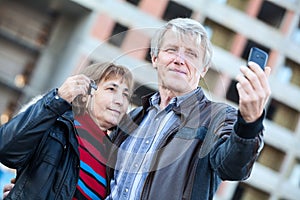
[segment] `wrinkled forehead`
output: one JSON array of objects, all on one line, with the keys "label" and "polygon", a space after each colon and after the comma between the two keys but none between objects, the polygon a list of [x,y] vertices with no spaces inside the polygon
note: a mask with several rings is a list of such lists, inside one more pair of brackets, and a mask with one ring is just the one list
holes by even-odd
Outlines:
[{"label": "wrinkled forehead", "polygon": [[192,48],[199,49],[199,50],[204,48],[202,48],[201,39],[201,35],[195,33],[191,31],[186,31],[174,28],[169,28],[164,34],[161,41],[160,46],[161,47],[165,45],[171,45],[169,44],[183,46],[188,46]]},{"label": "wrinkled forehead", "polygon": [[191,30],[186,30],[178,28],[174,26],[165,31],[164,36],[163,34],[161,45],[165,42],[167,41],[178,42],[183,43],[197,47],[201,47],[202,37],[202,35],[201,34]]}]

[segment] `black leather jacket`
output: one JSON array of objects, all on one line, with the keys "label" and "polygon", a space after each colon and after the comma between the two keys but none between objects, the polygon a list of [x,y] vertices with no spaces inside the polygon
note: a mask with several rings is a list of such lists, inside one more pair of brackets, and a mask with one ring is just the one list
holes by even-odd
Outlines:
[{"label": "black leather jacket", "polygon": [[[151,169],[147,176],[142,189],[141,200],[150,200],[154,199],[173,200],[185,199],[194,200],[211,200],[222,180],[238,181],[247,179],[251,172],[253,165],[259,154],[263,143],[262,137],[263,131],[263,122],[264,115],[256,121],[252,123],[246,123],[234,108],[225,104],[212,102],[207,99],[200,88],[196,93],[187,99],[178,106],[173,108],[174,113],[180,116],[180,121],[174,123],[166,134],[169,137],[160,143],[159,151],[157,151],[151,165]],[[112,133],[115,146],[112,146],[108,166],[108,177],[114,178],[114,169],[109,166],[115,166],[118,155],[119,147],[126,138],[137,128],[147,113],[147,109],[150,107],[149,100],[150,95],[143,98],[143,107],[139,107],[133,110],[130,114],[131,118],[122,121],[117,132]],[[120,192],[120,199],[122,199],[122,192]]]},{"label": "black leather jacket", "polygon": [[25,111],[19,114],[8,122],[0,127],[0,162],[8,167],[17,169],[17,180],[15,185],[9,194],[6,199],[10,199],[17,200],[22,199],[26,200],[33,199],[53,199],[72,199],[75,191],[79,174],[79,160],[78,143],[76,137],[76,131],[73,124],[74,119],[70,104],[57,96],[57,90],[52,90],[36,103],[31,106]]}]

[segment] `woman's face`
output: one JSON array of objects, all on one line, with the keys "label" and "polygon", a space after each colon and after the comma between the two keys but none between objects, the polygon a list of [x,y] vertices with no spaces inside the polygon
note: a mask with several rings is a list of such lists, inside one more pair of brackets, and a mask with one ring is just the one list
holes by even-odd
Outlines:
[{"label": "woman's face", "polygon": [[129,88],[125,80],[120,77],[114,77],[105,81],[101,81],[98,85],[98,89],[94,93],[93,99],[91,103],[93,116],[92,117],[97,120],[98,124],[102,130],[106,130],[111,128],[117,125],[120,121],[126,112],[129,104]]}]

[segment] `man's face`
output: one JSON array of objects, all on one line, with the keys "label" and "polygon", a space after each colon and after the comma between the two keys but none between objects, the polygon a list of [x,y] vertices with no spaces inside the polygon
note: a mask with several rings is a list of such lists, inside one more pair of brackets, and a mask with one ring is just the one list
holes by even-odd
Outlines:
[{"label": "man's face", "polygon": [[153,65],[158,71],[158,77],[159,85],[177,93],[178,95],[182,95],[187,93],[197,88],[200,78],[200,77],[205,75],[207,69],[203,65],[203,61],[204,49],[196,42],[196,38],[190,35],[180,36],[171,30],[168,30],[165,34],[162,44],[157,57],[152,57],[152,61]]}]

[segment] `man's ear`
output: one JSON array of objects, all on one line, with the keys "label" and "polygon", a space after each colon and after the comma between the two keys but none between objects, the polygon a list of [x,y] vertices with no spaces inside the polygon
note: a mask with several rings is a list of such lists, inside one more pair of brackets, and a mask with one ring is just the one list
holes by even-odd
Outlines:
[{"label": "man's ear", "polygon": [[200,73],[201,78],[203,78],[207,72],[209,68],[207,64],[206,67],[205,65]]},{"label": "man's ear", "polygon": [[157,56],[152,56],[151,59],[153,68],[156,69],[157,69],[157,65],[156,64],[157,60]]}]

